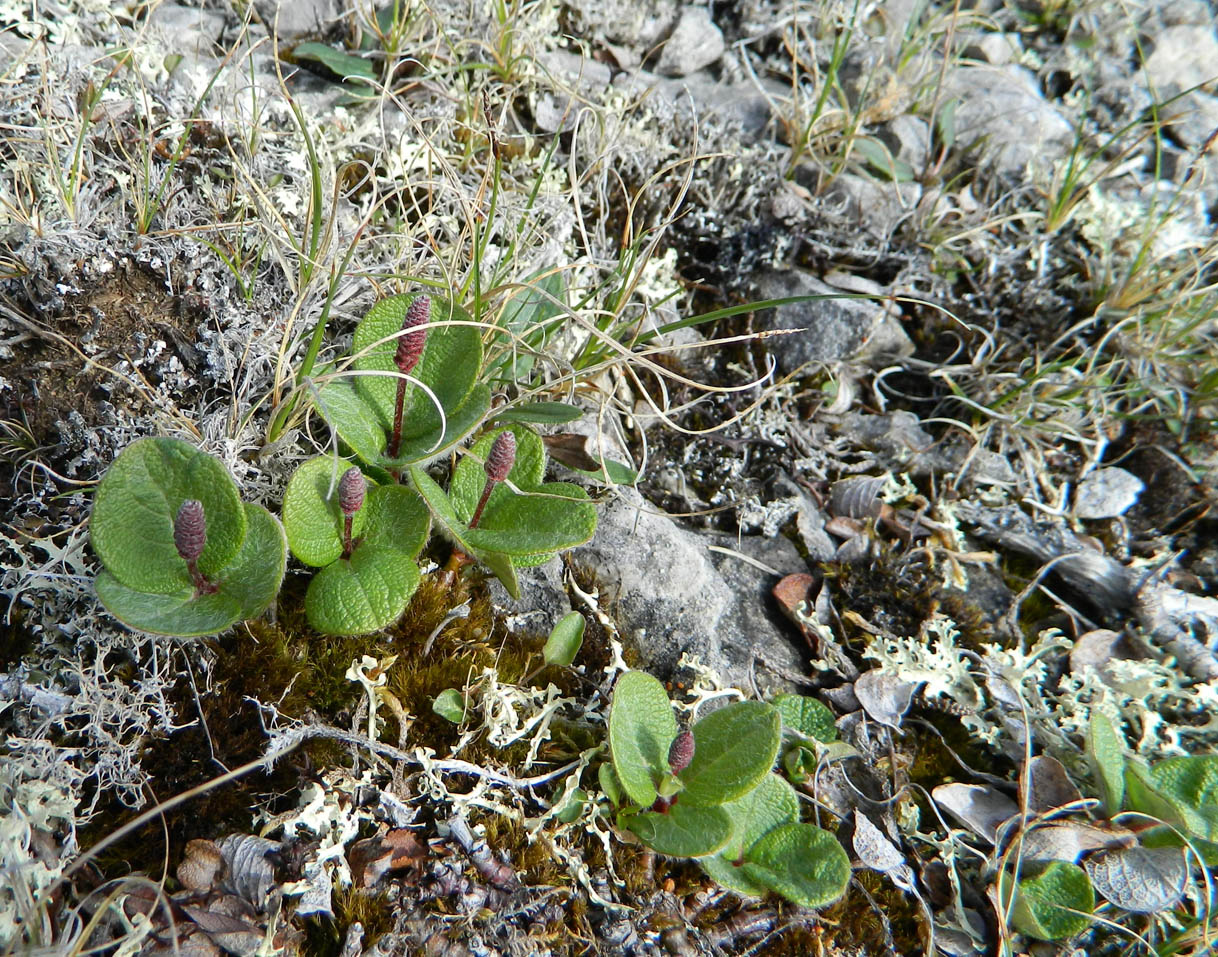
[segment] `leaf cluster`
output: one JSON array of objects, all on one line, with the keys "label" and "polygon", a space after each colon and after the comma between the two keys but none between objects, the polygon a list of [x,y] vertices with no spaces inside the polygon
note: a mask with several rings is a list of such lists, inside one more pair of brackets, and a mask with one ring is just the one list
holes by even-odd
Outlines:
[{"label": "leaf cluster", "polygon": [[781,705],[755,701],[734,702],[705,716],[692,726],[693,754],[686,767],[675,767],[670,758],[680,731],[667,695],[659,680],[643,672],[626,672],[615,685],[609,723],[610,763],[601,765],[600,786],[616,809],[616,822],[660,854],[696,858],[711,878],[740,893],[758,895],[773,890],[801,906],[822,907],[842,897],[850,875],[849,859],[833,834],[800,820],[800,806],[795,790],[785,779],[772,773],[783,739],[784,716],[797,722],[787,727],[791,737],[808,744],[823,731],[827,709],[811,699],[787,695]]},{"label": "leaf cluster", "polygon": [[[219,633],[239,621],[261,615],[277,594],[285,572],[286,544],[283,526],[264,507],[242,502],[236,484],[220,462],[183,441],[170,438],[146,438],[132,443],[116,458],[98,486],[90,523],[91,545],[105,567],[96,580],[97,595],[109,612],[129,627],[154,634],[196,636]],[[206,540],[196,570],[210,586],[201,589],[175,543],[175,520],[184,502],[201,502],[206,520]]]}]

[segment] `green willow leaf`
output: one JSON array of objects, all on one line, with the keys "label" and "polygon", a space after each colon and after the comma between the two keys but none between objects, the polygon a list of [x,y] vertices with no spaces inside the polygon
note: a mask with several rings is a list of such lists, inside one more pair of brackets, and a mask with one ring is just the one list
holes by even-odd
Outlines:
[{"label": "green willow leaf", "polygon": [[[425,348],[418,364],[411,373],[411,377],[427,385],[449,419],[461,408],[475,385],[482,366],[481,333],[474,325],[445,325],[450,322],[472,323],[472,319],[462,308],[441,297],[431,296],[431,309]],[[362,371],[398,372],[394,358],[402,322],[408,307],[419,295],[407,294],[388,297],[375,304],[355,329],[352,348],[355,367]],[[407,388],[402,434],[404,440],[420,439],[441,433],[442,418],[432,397],[416,384],[410,384]],[[383,430],[387,432],[392,428],[398,382],[396,378],[383,376],[359,376],[355,388],[373,408]]]},{"label": "green willow leaf", "polygon": [[633,802],[643,808],[651,807],[658,795],[656,785],[662,775],[668,773],[668,750],[678,732],[678,725],[666,692],[659,680],[644,672],[630,671],[621,675],[614,686],[609,721],[609,742],[613,765],[623,789]]},{"label": "green willow leaf", "polygon": [[642,843],[661,854],[677,857],[699,858],[714,854],[724,846],[731,834],[731,823],[726,812],[720,807],[695,808],[679,803],[669,808],[665,813],[649,812],[635,815],[623,814],[619,823],[637,836]]},{"label": "green willow leaf", "polygon": [[[353,463],[325,455],[305,461],[299,466],[289,482],[283,498],[282,513],[292,554],[303,563],[316,567],[323,567],[342,557],[343,541],[344,518],[338,504],[338,480]],[[367,507],[352,515],[352,536],[357,539],[362,533],[367,516]]]},{"label": "green willow leaf", "polygon": [[812,908],[823,907],[837,900],[844,894],[851,873],[849,857],[833,835],[811,824],[790,823],[781,825],[769,831],[750,848],[743,869],[747,878],[765,886],[801,906]]},{"label": "green willow leaf", "polygon": [[563,424],[577,420],[583,416],[584,410],[577,406],[560,402],[532,402],[509,406],[497,410],[494,417],[497,421],[512,423],[527,423],[545,425]]},{"label": "green willow leaf", "polygon": [[238,622],[260,615],[276,597],[284,576],[287,549],[284,531],[278,520],[261,506],[245,504],[247,532],[240,552],[218,579],[218,591],[208,594],[197,594],[192,584],[172,594],[142,592],[126,587],[107,571],[101,572],[96,583],[98,596],[109,612],[130,628],[148,633],[181,637],[198,637],[223,632]]},{"label": "green willow leaf", "polygon": [[720,806],[729,814],[733,827],[731,839],[716,856],[703,859],[700,863],[708,875],[726,888],[752,896],[763,896],[769,890],[765,885],[751,879],[744,873],[743,866],[748,850],[769,831],[781,825],[798,822],[800,811],[799,799],[791,785],[777,775],[769,774],[755,788],[739,798]]},{"label": "green willow leaf", "polygon": [[744,701],[732,703],[709,714],[694,725],[695,750],[692,762],[679,776],[684,786],[681,802],[693,806],[719,805],[739,798],[755,787],[773,768],[781,739],[781,719],[777,708],[763,702]]},{"label": "green willow leaf", "polygon": [[445,454],[462,441],[481,424],[490,407],[491,393],[489,386],[479,383],[471,391],[466,401],[447,416],[441,430],[438,421],[435,430],[412,436],[403,435],[398,456],[392,459],[383,454],[377,459],[378,464],[386,468],[398,469],[407,465],[430,461]]},{"label": "green willow leaf", "polygon": [[364,507],[357,515],[364,514],[365,522],[360,540],[362,545],[373,545],[395,549],[411,558],[416,557],[426,543],[430,530],[430,513],[422,499],[414,490],[404,486],[391,485],[372,488],[368,491]]},{"label": "green willow leaf", "polygon": [[543,657],[547,664],[565,667],[572,664],[582,644],[586,625],[586,621],[581,613],[572,611],[559,620],[552,630],[543,649]]},{"label": "green willow leaf", "polygon": [[173,527],[179,507],[190,498],[203,503],[206,523],[206,544],[197,564],[202,573],[213,580],[234,559],[246,535],[245,514],[235,483],[219,460],[178,439],[149,437],[132,443],[115,459],[98,486],[90,522],[91,544],[108,572],[127,588],[142,592],[177,595],[191,586],[191,576],[175,545]]},{"label": "green willow leaf", "polygon": [[385,450],[387,439],[385,430],[377,418],[374,408],[362,399],[349,380],[333,381],[320,389],[315,403],[319,412],[327,423],[362,462],[371,463],[378,461]]},{"label": "green willow leaf", "polygon": [[313,577],[306,594],[305,607],[309,623],[321,633],[332,635],[353,635],[369,633],[390,625],[401,615],[419,583],[420,575],[417,566],[405,553],[393,548],[365,544],[356,548],[349,559],[341,559],[324,568]]},{"label": "green willow leaf", "polygon": [[[1095,902],[1093,887],[1085,871],[1076,865],[1060,861],[1053,861],[1039,875],[1022,879],[1018,883],[1012,915],[1012,921],[1016,929],[1029,936],[1044,940],[1057,940],[1079,934],[1090,925]],[[1004,874],[1004,881],[1011,880]]]}]

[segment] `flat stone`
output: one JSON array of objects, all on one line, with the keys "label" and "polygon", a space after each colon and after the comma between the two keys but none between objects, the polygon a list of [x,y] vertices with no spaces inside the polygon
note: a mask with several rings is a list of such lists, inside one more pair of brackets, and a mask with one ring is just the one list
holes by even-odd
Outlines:
[{"label": "flat stone", "polygon": [[614,44],[645,51],[655,46],[672,27],[678,18],[678,0],[568,0],[564,5],[570,9],[575,33],[588,39],[602,39]]},{"label": "flat stone", "polygon": [[175,50],[197,56],[209,56],[214,53],[226,24],[226,17],[217,11],[174,4],[161,4],[152,10],[148,18],[148,24],[173,40]]},{"label": "flat stone", "polygon": [[701,7],[684,7],[681,12],[675,28],[663,47],[657,68],[660,73],[672,76],[686,76],[712,64],[722,56],[726,48],[722,31],[712,21],[708,9]]},{"label": "flat stone", "polygon": [[851,295],[801,269],[763,271],[755,280],[757,299],[774,299],[801,296],[823,296],[834,297],[784,305],[758,313],[758,325],[765,330],[799,330],[793,334],[769,339],[767,344],[782,373],[789,374],[811,363],[826,363],[847,360],[876,361],[911,355],[914,346],[899,324],[881,304],[867,299],[847,298]]},{"label": "flat stone", "polygon": [[747,554],[756,549],[763,564],[783,574],[807,568],[794,547],[784,539],[707,538],[683,529],[632,489],[623,489],[617,499],[601,509],[596,538],[569,553],[572,564],[598,582],[603,606],[613,614],[623,635],[637,656],[637,665],[660,676],[671,675],[683,653],[693,655],[732,685],[749,690],[752,674],[762,687],[792,687],[782,676],[805,673],[792,627],[771,617],[772,601],[768,591],[779,578],[741,559],[709,552],[707,544],[719,544]]},{"label": "flat stone", "polygon": [[763,135],[772,118],[771,99],[776,100],[790,91],[771,80],[763,80],[760,87],[752,82],[732,82],[716,79],[707,72],[698,72],[678,78],[663,77],[647,71],[640,70],[629,73],[621,73],[613,79],[613,86],[636,97],[651,96],[650,107],[661,115],[688,117],[695,114],[700,122],[712,118],[737,129],[744,140],[754,139]]},{"label": "flat stone", "polygon": [[294,38],[307,33],[321,31],[332,23],[341,13],[337,0],[255,0],[255,7],[269,30],[276,32],[280,38]]},{"label": "flat stone", "polygon": [[1040,92],[1035,77],[1029,70],[1017,65],[992,66],[979,64],[964,66],[950,74],[945,86],[944,99],[958,98],[959,102],[956,112],[956,138],[963,145],[985,138],[987,152],[991,155],[999,171],[1009,174],[1020,174],[1031,160],[1047,161],[1064,154],[1073,141],[1073,129],[1070,123],[1047,102]]},{"label": "flat stone", "polygon": [[1103,519],[1119,516],[1135,504],[1145,486],[1141,479],[1124,469],[1117,467],[1108,467],[1094,470],[1079,484],[1075,496],[1074,515],[1081,519]]},{"label": "flat stone", "polygon": [[857,223],[860,230],[874,237],[889,238],[900,224],[917,206],[923,191],[919,183],[911,181],[902,182],[882,181],[851,173],[844,173],[836,178],[824,193],[826,203],[840,207],[840,214]]}]

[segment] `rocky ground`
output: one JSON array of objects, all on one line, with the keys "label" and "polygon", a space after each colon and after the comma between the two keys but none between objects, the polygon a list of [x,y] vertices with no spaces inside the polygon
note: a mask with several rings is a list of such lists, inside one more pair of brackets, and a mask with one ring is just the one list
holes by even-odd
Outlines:
[{"label": "rocky ground", "polygon": [[[7,745],[0,776],[0,940],[13,952],[172,951],[251,954],[812,954],[1015,953],[1031,946],[993,889],[1012,852],[996,825],[1016,812],[1054,825],[1099,892],[1102,919],[1048,951],[1203,953],[1213,932],[1211,888],[1200,865],[1178,878],[1131,861],[1119,888],[1099,869],[1105,850],[1137,842],[1129,822],[1105,819],[1085,750],[1092,714],[1105,714],[1141,759],[1213,753],[1218,742],[1218,552],[1215,517],[1218,404],[1218,11],[1206,1],[929,3],[600,1],[389,4],[87,3],[0,6],[0,552],[0,719]],[[181,642],[127,632],[97,604],[87,523],[93,487],[116,454],[141,435],[184,437],[225,462],[247,499],[277,511],[295,465],[330,444],[297,376],[320,320],[323,362],[346,351],[354,324],[378,297],[437,284],[515,334],[515,353],[487,331],[501,402],[562,398],[587,410],[581,421],[549,429],[557,476],[613,458],[637,480],[588,484],[600,506],[596,538],[525,575],[519,601],[476,573],[446,580],[442,543],[403,621],[379,634],[337,641],[312,634],[302,615],[303,569],[293,565],[273,613],[209,640]],[[796,690],[830,705],[841,739],[801,786],[809,815],[841,837],[854,867],[845,899],[819,911],[724,892],[692,862],[657,858],[614,828],[595,802],[610,687],[626,666],[662,677],[683,715],[711,700]],[[576,666],[535,675],[540,642],[571,609],[589,621]],[[544,288],[560,321],[510,327],[525,288]],[[433,698],[456,686],[473,702],[461,727],[432,713]],[[388,696],[377,697],[355,665],[367,656],[386,669]]]}]

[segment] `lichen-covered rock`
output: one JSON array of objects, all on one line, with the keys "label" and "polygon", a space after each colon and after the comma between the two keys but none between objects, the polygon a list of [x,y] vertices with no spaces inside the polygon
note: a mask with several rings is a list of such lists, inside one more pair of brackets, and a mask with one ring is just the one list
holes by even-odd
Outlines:
[{"label": "lichen-covered rock", "polygon": [[722,31],[714,24],[708,11],[701,7],[684,7],[672,34],[664,45],[658,65],[659,72],[671,76],[685,76],[712,64],[721,57],[726,47]]}]

